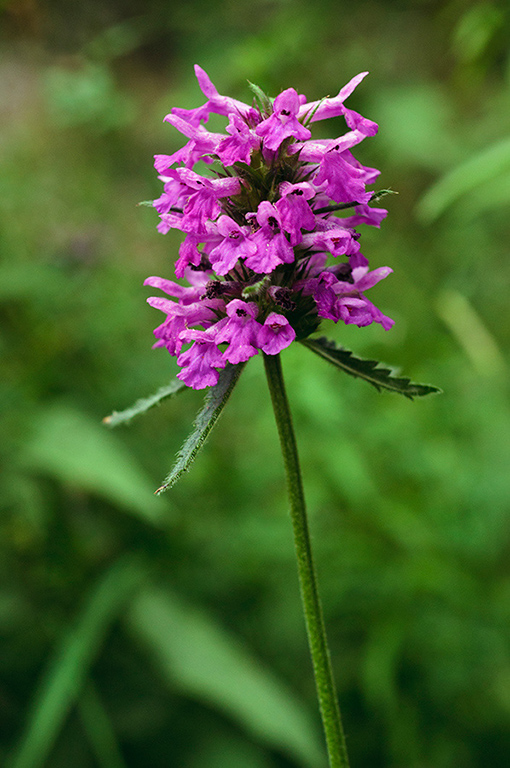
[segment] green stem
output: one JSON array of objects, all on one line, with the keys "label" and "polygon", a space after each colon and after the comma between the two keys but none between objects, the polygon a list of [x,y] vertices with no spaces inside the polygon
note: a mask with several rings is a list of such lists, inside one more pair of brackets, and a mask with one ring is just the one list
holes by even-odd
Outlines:
[{"label": "green stem", "polygon": [[309,643],[315,677],[317,691],[328,751],[330,768],[349,768],[348,758],[326,635],[313,558],[296,442],[292,424],[292,420],[284,385],[279,354],[273,356],[264,354],[264,363],[282,450],[286,475],[298,568],[300,586]]}]

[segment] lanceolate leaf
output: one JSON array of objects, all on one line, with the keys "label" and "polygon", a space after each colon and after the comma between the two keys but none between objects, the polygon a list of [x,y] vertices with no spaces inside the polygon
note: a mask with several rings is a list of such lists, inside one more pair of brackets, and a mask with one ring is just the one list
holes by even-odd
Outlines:
[{"label": "lanceolate leaf", "polygon": [[323,337],[316,339],[307,339],[301,342],[314,352],[350,375],[363,379],[380,391],[383,389],[399,393],[411,399],[433,393],[441,393],[440,389],[433,386],[413,383],[407,378],[400,378],[395,376],[389,368],[380,367],[377,361],[358,358],[354,357],[352,352],[341,347]]},{"label": "lanceolate leaf", "polygon": [[161,387],[156,393],[146,398],[139,399],[130,407],[121,412],[114,411],[111,415],[104,418],[102,422],[111,427],[115,427],[123,423],[127,423],[134,417],[144,413],[148,410],[162,402],[165,399],[171,397],[188,388],[183,382],[176,378],[169,383],[169,385]]},{"label": "lanceolate leaf", "polygon": [[244,364],[233,365],[229,364],[220,373],[218,383],[210,389],[205,399],[204,406],[197,416],[193,431],[186,440],[178,454],[177,459],[170,473],[161,486],[155,491],[158,495],[174,485],[177,480],[187,471],[204,443],[222,411],[238,379]]},{"label": "lanceolate leaf", "polygon": [[291,689],[254,654],[244,642],[221,626],[203,608],[187,603],[168,590],[157,589],[150,586],[135,598],[127,613],[127,622],[138,643],[147,649],[158,673],[171,689],[205,704],[230,718],[245,729],[260,747],[264,745],[284,753],[289,757],[293,766],[305,768],[320,768],[324,765],[323,750],[315,719]]}]

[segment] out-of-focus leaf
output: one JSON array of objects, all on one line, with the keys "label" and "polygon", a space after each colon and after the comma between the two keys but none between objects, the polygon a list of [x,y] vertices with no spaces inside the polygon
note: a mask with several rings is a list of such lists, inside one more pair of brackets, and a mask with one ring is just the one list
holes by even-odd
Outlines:
[{"label": "out-of-focus leaf", "polygon": [[159,404],[164,400],[173,396],[189,388],[182,382],[176,378],[167,385],[159,388],[156,393],[146,398],[142,398],[138,400],[130,407],[120,412],[114,411],[111,415],[104,418],[103,423],[110,427],[114,427],[124,423],[128,423],[135,417],[144,413],[155,406]]},{"label": "out-of-focus leaf", "polygon": [[457,57],[462,61],[473,61],[482,56],[489,46],[494,37],[505,23],[504,11],[489,2],[482,2],[474,5],[461,16],[454,33],[454,47]]},{"label": "out-of-focus leaf", "polygon": [[387,83],[370,96],[370,115],[376,115],[380,129],[377,140],[386,159],[385,168],[389,165],[405,166],[407,178],[414,167],[419,167],[440,173],[444,168],[446,163],[451,163],[462,157],[462,144],[458,133],[450,127],[455,124],[455,115],[454,106],[448,92],[436,82]]},{"label": "out-of-focus leaf", "polygon": [[190,757],[183,768],[228,768],[274,768],[275,763],[272,757],[264,747],[246,739],[242,733],[236,734],[230,726],[227,732],[215,731],[209,734],[201,733],[199,743],[195,744],[191,752]]},{"label": "out-of-focus leaf", "polygon": [[373,705],[389,712],[396,710],[398,698],[396,681],[400,649],[406,631],[397,620],[392,616],[390,620],[375,624],[371,630],[367,641],[362,670],[362,681],[365,695]]},{"label": "out-of-focus leaf", "polygon": [[93,684],[89,681],[79,698],[78,705],[82,722],[99,765],[102,768],[127,768],[121,754],[109,716]]},{"label": "out-of-focus leaf", "polygon": [[436,309],[438,314],[452,332],[479,374],[483,376],[491,376],[500,374],[506,371],[507,366],[503,355],[495,339],[485,326],[468,299],[459,292],[445,289],[439,293],[436,303]]},{"label": "out-of-focus leaf", "polygon": [[66,405],[54,405],[43,412],[36,422],[33,437],[25,448],[24,463],[33,469],[51,476],[63,483],[72,485],[91,493],[100,495],[119,507],[151,523],[160,523],[168,514],[168,508],[162,501],[154,498],[150,481],[120,441],[88,416]]},{"label": "out-of-focus leaf", "polygon": [[50,301],[54,301],[58,291],[58,272],[54,267],[42,264],[32,263],[28,266],[19,262],[5,262],[0,265],[0,301],[19,300],[30,300],[42,296]]},{"label": "out-of-focus leaf", "polygon": [[97,61],[108,61],[130,53],[142,44],[151,30],[151,20],[149,15],[126,20],[108,27],[95,36],[91,41],[84,46],[84,52],[86,56]]},{"label": "out-of-focus leaf", "polygon": [[381,365],[376,361],[358,358],[354,357],[351,351],[339,347],[333,342],[322,337],[318,339],[306,339],[301,342],[317,354],[350,375],[365,380],[379,390],[384,389],[401,394],[411,399],[418,396],[422,396],[432,393],[441,393],[440,389],[433,386],[413,383],[407,378],[400,378],[395,376],[390,369],[377,367]]},{"label": "out-of-focus leaf", "polygon": [[189,468],[199,452],[221,413],[239,377],[244,365],[242,363],[234,366],[229,364],[220,373],[218,383],[208,391],[202,410],[197,415],[193,431],[185,441],[179,453],[174,466],[162,485],[155,491],[158,495],[174,485],[177,481]]},{"label": "out-of-focus leaf", "polygon": [[138,638],[151,649],[157,664],[172,686],[179,688],[182,692],[226,713],[263,743],[286,754],[306,768],[325,766],[325,756],[319,732],[309,714],[290,690],[234,637],[221,627],[204,611],[183,603],[167,591],[152,589],[142,591],[136,598],[128,614],[129,625]]},{"label": "out-of-focus leaf", "polygon": [[132,557],[119,560],[106,572],[95,586],[75,625],[63,638],[42,678],[39,689],[35,696],[26,727],[15,752],[8,764],[9,768],[39,768],[44,765],[66,716],[79,694],[91,664],[108,629],[143,578],[144,570]]},{"label": "out-of-focus leaf", "polygon": [[72,69],[59,66],[48,67],[44,74],[43,91],[46,99],[49,116],[58,127],[64,127],[85,124],[89,124],[92,131],[101,132],[122,127],[134,117],[134,102],[128,95],[117,90],[114,79],[107,66],[89,61],[83,61],[80,66]]},{"label": "out-of-focus leaf", "polygon": [[473,156],[441,178],[423,196],[417,208],[417,213],[420,219],[425,222],[431,222],[438,218],[447,208],[465,194],[475,189],[480,185],[510,171],[510,139],[505,139]]}]

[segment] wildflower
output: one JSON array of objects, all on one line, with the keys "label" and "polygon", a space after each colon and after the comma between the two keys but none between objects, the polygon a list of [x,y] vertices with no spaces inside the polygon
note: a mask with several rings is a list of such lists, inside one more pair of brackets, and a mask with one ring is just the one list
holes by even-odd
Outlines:
[{"label": "wildflower", "polygon": [[[260,107],[255,107],[219,94],[206,73],[198,66],[194,69],[207,103],[193,110],[175,109],[164,119],[188,138],[186,145],[172,155],[155,155],[155,166],[164,184],[163,195],[153,203],[160,216],[159,231],[179,230],[184,234],[175,268],[176,278],[186,278],[187,284],[149,276],[144,283],[162,291],[172,298],[150,297],[147,302],[167,315],[163,323],[155,329],[156,347],[165,346],[180,367],[177,379],[119,414],[115,412],[104,420],[112,426],[127,421],[187,387],[211,388],[173,467],[156,494],[170,488],[187,471],[221,413],[246,361],[262,352],[285,467],[302,599],[330,765],[345,768],[349,765],[314,568],[297,448],[279,355],[295,339],[352,376],[411,398],[439,391],[435,386],[415,384],[370,360],[356,359],[351,352],[323,338],[309,339],[324,318],[364,327],[376,321],[387,331],[394,325],[364,294],[392,272],[390,267],[369,268],[368,260],[362,252],[356,227],[363,224],[379,227],[387,211],[368,206],[375,194],[367,189],[380,172],[359,163],[350,150],[377,131],[377,125],[343,104],[367,73],[357,75],[333,97],[310,103],[290,87],[272,101],[253,85]],[[348,131],[334,139],[313,139],[308,126],[321,119],[344,116]],[[212,133],[203,126],[212,112],[228,119],[227,134]],[[194,169],[199,161],[210,167],[205,177]]]},{"label": "wildflower", "polygon": [[264,138],[264,145],[266,149],[276,151],[285,139],[292,137],[299,140],[305,140],[310,138],[311,132],[298,121],[297,116],[300,105],[300,100],[296,91],[292,88],[288,88],[279,95],[274,101],[272,114],[258,125],[255,130],[256,134]]},{"label": "wildflower", "polygon": [[[155,166],[164,184],[163,195],[153,203],[160,217],[159,231],[180,230],[184,236],[175,267],[176,278],[187,278],[187,286],[152,276],[145,281],[174,298],[150,297],[149,303],[167,315],[165,321],[155,330],[156,346],[165,346],[181,368],[179,378],[189,386],[198,389],[214,385],[226,363],[239,364],[258,354],[275,355],[296,340],[304,340],[318,328],[322,318],[362,327],[377,321],[386,331],[394,324],[364,294],[393,270],[386,266],[370,271],[367,258],[360,251],[358,225],[379,226],[387,211],[369,206],[374,193],[367,189],[380,173],[359,163],[350,150],[377,131],[377,125],[343,104],[367,73],[357,75],[333,97],[310,103],[292,87],[283,91],[272,102],[257,89],[260,107],[220,95],[206,73],[198,65],[194,70],[207,103],[193,110],[174,108],[164,119],[185,136],[188,142],[172,155],[155,155]],[[347,131],[337,138],[313,140],[309,126],[319,120],[343,116]],[[211,133],[204,125],[212,112],[227,118],[226,133]],[[208,165],[207,176],[194,168],[200,160]]]}]

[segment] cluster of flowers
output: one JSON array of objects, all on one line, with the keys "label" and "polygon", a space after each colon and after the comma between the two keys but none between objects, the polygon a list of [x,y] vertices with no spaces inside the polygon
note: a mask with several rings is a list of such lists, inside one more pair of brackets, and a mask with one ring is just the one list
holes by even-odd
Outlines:
[{"label": "cluster of flowers", "polygon": [[[365,189],[380,173],[359,163],[349,150],[379,130],[376,124],[344,106],[344,102],[367,73],[356,75],[335,97],[309,103],[291,87],[271,101],[260,92],[257,108],[219,94],[203,69],[195,67],[198,83],[207,100],[203,106],[190,110],[175,108],[164,118],[190,140],[173,155],[155,155],[155,166],[164,184],[164,193],[153,203],[160,216],[159,231],[165,233],[174,227],[185,234],[174,270],[177,278],[186,277],[187,285],[153,276],[144,282],[175,298],[149,297],[148,304],[166,313],[166,320],[154,331],[158,346],[165,346],[181,367],[178,377],[189,386],[198,389],[217,384],[220,368],[246,361],[260,350],[271,356],[316,330],[322,318],[364,326],[377,321],[387,330],[393,325],[363,294],[392,271],[388,266],[369,271],[367,259],[361,254],[356,227],[361,224],[379,226],[387,211],[367,206],[374,193]],[[343,115],[349,130],[338,138],[313,140],[308,125],[316,121]],[[228,117],[227,134],[209,132],[202,124],[213,113]],[[203,176],[192,169],[199,160],[209,165],[211,176]],[[334,213],[350,208],[353,214],[341,219]],[[326,266],[330,254],[338,260],[331,266]]]}]

